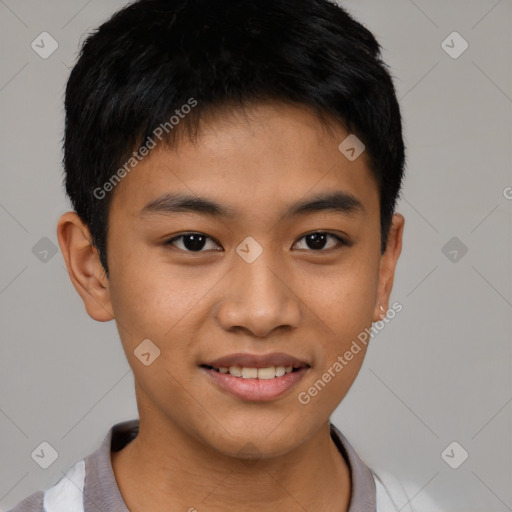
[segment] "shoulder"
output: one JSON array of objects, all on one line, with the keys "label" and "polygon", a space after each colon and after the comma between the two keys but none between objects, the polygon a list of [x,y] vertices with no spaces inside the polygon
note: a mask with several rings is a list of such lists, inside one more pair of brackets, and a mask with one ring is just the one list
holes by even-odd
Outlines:
[{"label": "shoulder", "polygon": [[32,494],[7,511],[8,512],[44,512],[44,504],[43,506],[44,492],[42,491],[37,491]]},{"label": "shoulder", "polygon": [[441,507],[430,497],[426,491],[419,492],[413,490],[415,486],[409,482],[403,481],[386,471],[371,469],[374,478],[376,489],[376,498],[377,512],[443,512]]},{"label": "shoulder", "polygon": [[81,460],[73,465],[56,484],[44,491],[37,491],[6,512],[52,512],[64,510],[75,511],[83,511],[83,493],[85,477],[85,460]]},{"label": "shoulder", "polygon": [[117,510],[128,511],[116,483],[111,464],[111,449],[118,450],[133,439],[138,431],[138,419],[120,422],[114,425],[109,429],[100,446],[95,452],[71,466],[53,486],[33,493],[7,512],[81,512],[85,510]]}]

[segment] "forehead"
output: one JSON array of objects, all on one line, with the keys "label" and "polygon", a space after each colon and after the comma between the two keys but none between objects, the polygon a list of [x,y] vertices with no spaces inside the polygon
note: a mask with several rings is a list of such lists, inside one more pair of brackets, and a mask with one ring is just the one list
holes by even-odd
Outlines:
[{"label": "forehead", "polygon": [[135,215],[142,213],[147,205],[160,201],[167,193],[210,198],[234,215],[260,217],[274,213],[280,213],[284,204],[289,206],[310,196],[324,196],[329,192],[338,191],[354,197],[363,206],[362,213],[370,214],[377,212],[379,200],[376,181],[369,167],[369,158],[365,152],[355,159],[349,159],[346,153],[338,148],[351,134],[339,123],[332,122],[326,125],[309,109],[283,104],[256,104],[242,111],[238,109],[225,109],[202,119],[196,137],[192,140],[185,136],[177,138],[173,147],[159,145],[126,176],[116,188],[112,203],[113,210],[119,207]]}]

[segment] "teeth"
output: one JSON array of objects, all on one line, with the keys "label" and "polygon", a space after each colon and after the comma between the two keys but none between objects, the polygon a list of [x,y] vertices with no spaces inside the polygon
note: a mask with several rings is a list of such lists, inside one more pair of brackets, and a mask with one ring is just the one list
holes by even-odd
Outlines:
[{"label": "teeth", "polygon": [[257,378],[266,380],[269,379],[273,379],[276,375],[276,369],[274,366],[266,368],[261,368],[257,370]]},{"label": "teeth", "polygon": [[233,376],[238,377],[242,377],[242,368],[238,366],[233,366],[229,367],[229,373]]},{"label": "teeth", "polygon": [[273,366],[265,368],[257,368],[234,366],[228,367],[221,367],[216,370],[223,374],[230,374],[231,376],[240,377],[248,379],[254,379],[269,380],[277,377],[281,377],[288,373],[292,373],[293,367],[291,366],[286,367],[282,366]]},{"label": "teeth", "polygon": [[258,369],[254,368],[249,368],[243,367],[242,370],[242,377],[245,378],[257,378],[258,376]]}]

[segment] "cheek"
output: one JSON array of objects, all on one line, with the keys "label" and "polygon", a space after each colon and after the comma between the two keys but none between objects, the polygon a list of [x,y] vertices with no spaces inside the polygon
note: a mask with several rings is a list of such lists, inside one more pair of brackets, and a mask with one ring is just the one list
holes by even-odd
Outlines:
[{"label": "cheek", "polygon": [[339,275],[326,282],[324,293],[320,293],[319,288],[309,292],[307,304],[314,304],[315,322],[319,329],[313,329],[318,349],[315,352],[314,370],[298,391],[297,400],[305,409],[299,408],[299,413],[322,417],[331,413],[343,399],[352,385],[363,363],[367,348],[368,338],[361,338],[361,334],[372,325],[372,319],[375,294],[375,272],[367,267],[365,272],[357,273],[352,270],[343,275]]},{"label": "cheek", "polygon": [[180,315],[182,309],[186,307],[186,300],[179,274],[173,275],[173,267],[164,264],[155,248],[149,249],[144,247],[140,240],[130,243],[128,237],[119,237],[114,234],[111,239],[111,253],[114,260],[110,266],[110,295],[117,321],[126,324],[130,324],[135,328],[150,328],[156,332],[171,328],[173,318]]},{"label": "cheek", "polygon": [[222,278],[222,274],[211,273],[207,276],[196,269],[184,269],[165,261],[161,254],[156,254],[155,250],[146,254],[128,253],[121,259],[122,263],[115,267],[110,277],[110,294],[113,308],[121,339],[126,352],[131,352],[145,339],[151,339],[160,349],[160,363],[175,369],[179,353],[181,359],[186,360],[186,352],[193,344],[193,334],[197,332],[208,313],[206,309],[208,302],[205,298],[205,293],[214,287],[217,281]]},{"label": "cheek", "polygon": [[311,305],[317,319],[325,334],[326,340],[325,349],[327,353],[341,350],[362,331],[372,323],[374,306],[377,292],[378,274],[378,268],[375,264],[357,263],[338,268],[330,275],[325,277],[314,286],[309,286],[305,292],[305,303]]}]

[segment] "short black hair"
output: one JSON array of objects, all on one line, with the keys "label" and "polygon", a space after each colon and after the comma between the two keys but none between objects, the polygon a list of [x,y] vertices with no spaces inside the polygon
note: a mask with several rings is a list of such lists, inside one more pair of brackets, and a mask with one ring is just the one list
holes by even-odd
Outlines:
[{"label": "short black hair", "polygon": [[[260,101],[278,101],[310,107],[323,119],[335,119],[366,145],[365,154],[379,189],[380,205],[381,253],[385,251],[392,219],[404,175],[405,156],[400,109],[388,66],[381,59],[381,47],[371,32],[338,5],[327,0],[139,0],[125,6],[86,38],[67,84],[65,98],[66,121],[64,139],[65,188],[75,210],[88,227],[102,264],[108,276],[106,250],[109,206],[116,174],[118,179],[131,169],[124,165],[136,149],[162,126],[166,126],[164,141],[170,145],[187,128],[191,137],[198,125],[201,115],[228,107],[234,108]],[[169,121],[178,114],[179,123]]]}]

